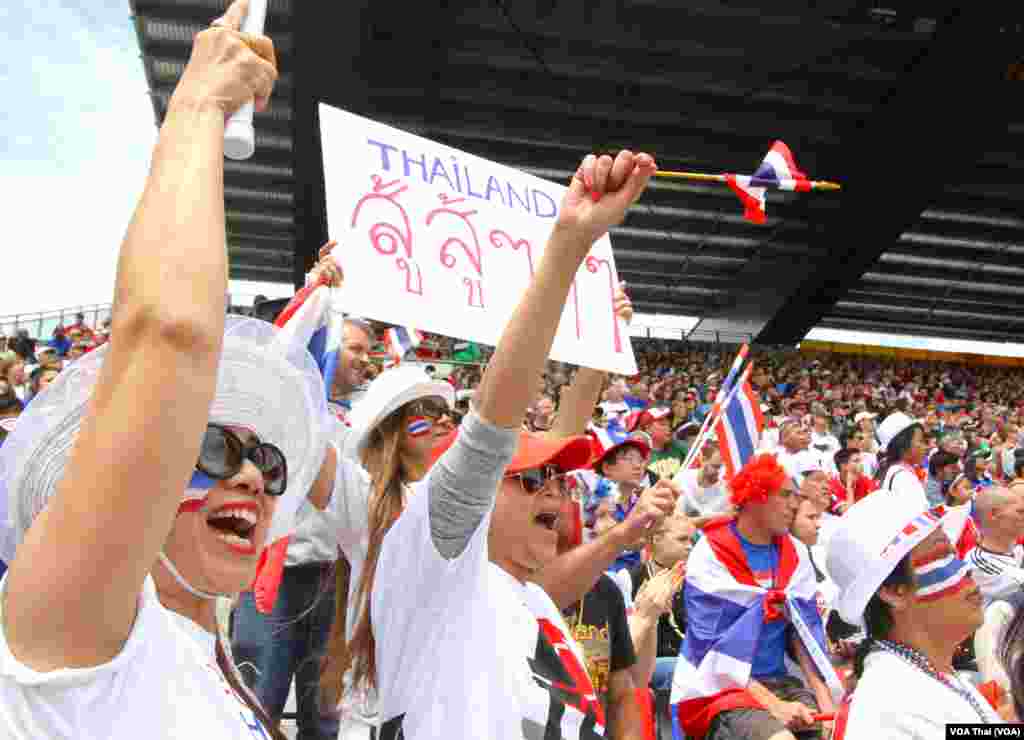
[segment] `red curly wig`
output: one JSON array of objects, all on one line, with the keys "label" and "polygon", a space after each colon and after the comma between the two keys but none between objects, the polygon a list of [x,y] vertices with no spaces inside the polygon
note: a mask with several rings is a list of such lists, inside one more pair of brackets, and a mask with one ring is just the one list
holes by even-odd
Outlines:
[{"label": "red curly wig", "polygon": [[788,476],[785,470],[778,462],[774,454],[766,453],[751,458],[747,463],[733,478],[730,484],[731,493],[730,498],[734,506],[740,507],[748,503],[762,503],[767,501],[768,497],[780,491]]}]

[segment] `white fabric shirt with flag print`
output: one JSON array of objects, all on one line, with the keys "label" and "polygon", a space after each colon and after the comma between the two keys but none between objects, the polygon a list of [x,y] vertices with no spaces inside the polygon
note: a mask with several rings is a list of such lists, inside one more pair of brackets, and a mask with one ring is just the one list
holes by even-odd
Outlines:
[{"label": "white fabric shirt with flag print", "polygon": [[789,535],[776,539],[779,555],[774,589],[759,586],[730,520],[708,525],[689,558],[684,596],[687,614],[687,631],[676,666],[671,697],[671,702],[687,737],[704,737],[716,715],[724,710],[763,707],[747,690],[763,626],[769,621],[787,618],[837,702],[842,698],[843,689],[828,657],[825,634],[817,604],[818,585],[805,548],[797,546]]},{"label": "white fabric shirt with flag print", "polygon": [[[293,347],[307,347],[323,375],[326,392],[329,398],[343,343],[344,315],[334,309],[332,289],[322,280],[308,285],[299,291],[282,311],[274,324],[279,327],[281,340]],[[261,556],[253,589],[256,605],[259,611],[268,614],[272,612],[286,560],[290,537],[294,529],[296,513],[306,499],[308,491],[297,492],[289,490],[278,502],[272,527],[267,536],[267,545]]]}]

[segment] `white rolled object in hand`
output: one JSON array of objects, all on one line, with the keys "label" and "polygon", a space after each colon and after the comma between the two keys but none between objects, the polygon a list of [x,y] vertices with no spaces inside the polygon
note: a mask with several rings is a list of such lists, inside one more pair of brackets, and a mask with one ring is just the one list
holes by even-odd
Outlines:
[{"label": "white rolled object in hand", "polygon": [[[233,160],[245,160],[251,157],[255,150],[255,142],[253,121],[254,103],[250,102],[245,104],[230,117],[225,128],[224,151],[226,157]],[[262,35],[264,30],[268,0],[250,0],[248,13],[240,29],[243,33]]]}]

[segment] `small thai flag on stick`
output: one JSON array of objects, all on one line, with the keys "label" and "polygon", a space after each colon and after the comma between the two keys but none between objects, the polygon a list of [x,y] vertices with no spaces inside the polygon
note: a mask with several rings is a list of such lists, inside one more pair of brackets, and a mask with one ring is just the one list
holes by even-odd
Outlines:
[{"label": "small thai flag on stick", "polygon": [[417,330],[401,326],[397,326],[387,330],[385,339],[388,352],[393,359],[392,366],[397,366],[409,351],[413,350],[421,344],[424,336]]}]

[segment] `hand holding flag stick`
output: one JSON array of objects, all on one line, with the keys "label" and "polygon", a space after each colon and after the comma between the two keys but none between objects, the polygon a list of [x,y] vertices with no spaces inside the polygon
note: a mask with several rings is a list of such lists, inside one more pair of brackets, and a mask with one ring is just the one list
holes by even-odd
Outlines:
[{"label": "hand holding flag stick", "polygon": [[754,223],[763,224],[766,220],[766,202],[765,193],[767,189],[774,189],[804,192],[813,190],[824,191],[838,191],[842,187],[835,182],[810,180],[797,167],[791,152],[783,141],[775,141],[753,176],[744,176],[733,174],[713,174],[658,170],[653,175],[661,177],[725,183],[734,191],[745,208],[744,217]]},{"label": "hand holding flag stick", "polygon": [[[255,105],[253,101],[245,104],[230,117],[225,128],[224,152],[226,157],[235,160],[245,160],[250,158],[255,150],[255,142],[253,120]],[[263,36],[268,0],[243,0],[240,9],[246,15],[240,29],[241,33],[251,36]],[[227,12],[234,13],[239,8],[232,6]]]},{"label": "hand holding flag stick", "polygon": [[681,469],[688,470],[703,445],[708,429],[712,427],[712,421],[716,421],[727,395],[731,392],[737,374],[744,363],[749,352],[749,344],[744,344],[740,348],[726,377],[719,389],[711,410],[705,418],[694,442],[689,451]]}]

